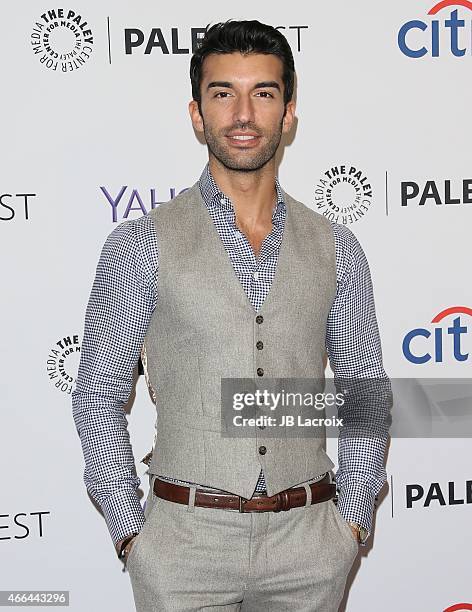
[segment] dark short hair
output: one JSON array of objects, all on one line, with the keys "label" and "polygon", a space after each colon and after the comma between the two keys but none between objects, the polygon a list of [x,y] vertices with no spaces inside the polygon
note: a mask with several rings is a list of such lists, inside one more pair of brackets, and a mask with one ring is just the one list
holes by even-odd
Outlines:
[{"label": "dark short hair", "polygon": [[190,68],[190,75],[193,99],[198,102],[199,108],[201,108],[201,85],[204,59],[211,54],[227,54],[238,52],[245,54],[256,53],[274,55],[281,59],[283,66],[282,78],[284,86],[284,101],[285,105],[293,98],[295,71],[293,55],[289,43],[283,34],[275,28],[255,20],[238,21],[229,20],[206,27],[205,33],[191,59]]}]

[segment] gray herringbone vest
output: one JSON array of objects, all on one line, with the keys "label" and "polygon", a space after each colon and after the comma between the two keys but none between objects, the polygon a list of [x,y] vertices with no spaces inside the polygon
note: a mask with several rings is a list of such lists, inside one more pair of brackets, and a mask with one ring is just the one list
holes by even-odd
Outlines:
[{"label": "gray herringbone vest", "polygon": [[[149,471],[155,473],[226,490],[248,498],[252,495],[262,466],[269,495],[314,477],[332,468],[333,464],[325,452],[324,437],[264,438],[264,431],[256,428],[257,438],[225,438],[221,436],[221,378],[254,378],[257,368],[262,366],[265,377],[323,378],[327,316],[335,295],[336,279],[334,236],[329,221],[284,193],[287,217],[274,280],[261,309],[256,313],[238,279],[200,193],[196,183],[191,189],[150,212],[157,232],[159,253],[158,300],[145,339],[149,380],[156,394],[157,404],[157,435]],[[257,340],[263,340],[263,350],[255,349]],[[262,444],[267,448],[265,456],[257,451]],[[256,314],[262,315],[263,323],[256,323]]]}]

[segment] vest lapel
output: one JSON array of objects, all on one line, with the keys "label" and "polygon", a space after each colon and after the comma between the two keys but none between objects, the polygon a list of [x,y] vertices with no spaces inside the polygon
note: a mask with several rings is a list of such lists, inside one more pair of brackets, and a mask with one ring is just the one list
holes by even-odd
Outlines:
[{"label": "vest lapel", "polygon": [[[224,276],[228,281],[229,289],[238,294],[252,313],[256,312],[245,291],[237,275],[227,252],[201,195],[198,183],[192,187],[194,198],[190,198],[190,203],[197,202],[198,214],[201,219],[203,234],[207,240],[206,249],[208,255],[216,265],[221,266]],[[292,232],[291,211],[284,192],[287,211],[284,230],[279,252],[277,265],[272,283],[268,293],[258,313],[262,315],[270,305],[272,301],[283,295],[284,287],[284,279],[290,272],[288,264],[288,250]]]}]

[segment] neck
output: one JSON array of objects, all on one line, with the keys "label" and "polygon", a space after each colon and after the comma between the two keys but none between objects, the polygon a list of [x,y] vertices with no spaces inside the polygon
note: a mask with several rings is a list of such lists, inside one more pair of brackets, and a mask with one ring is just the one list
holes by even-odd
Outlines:
[{"label": "neck", "polygon": [[215,158],[210,155],[209,166],[212,175],[219,188],[230,198],[234,206],[237,225],[251,230],[271,222],[272,213],[276,199],[275,180],[276,174],[275,159],[270,160],[262,169],[251,172],[245,172],[230,170]]}]

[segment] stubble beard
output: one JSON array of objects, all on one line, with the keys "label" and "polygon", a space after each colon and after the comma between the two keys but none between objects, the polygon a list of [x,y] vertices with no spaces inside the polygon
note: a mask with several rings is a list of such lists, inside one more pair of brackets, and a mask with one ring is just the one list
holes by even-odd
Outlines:
[{"label": "stubble beard", "polygon": [[254,172],[260,170],[274,157],[279,146],[282,135],[282,131],[283,119],[279,125],[277,130],[268,135],[266,146],[261,150],[252,152],[250,151],[232,152],[226,142],[226,134],[234,130],[246,130],[257,133],[262,139],[267,135],[255,126],[248,124],[234,126],[230,129],[223,130],[217,134],[209,127],[207,123],[204,123],[204,134],[209,151],[223,166],[229,170],[239,172]]}]

